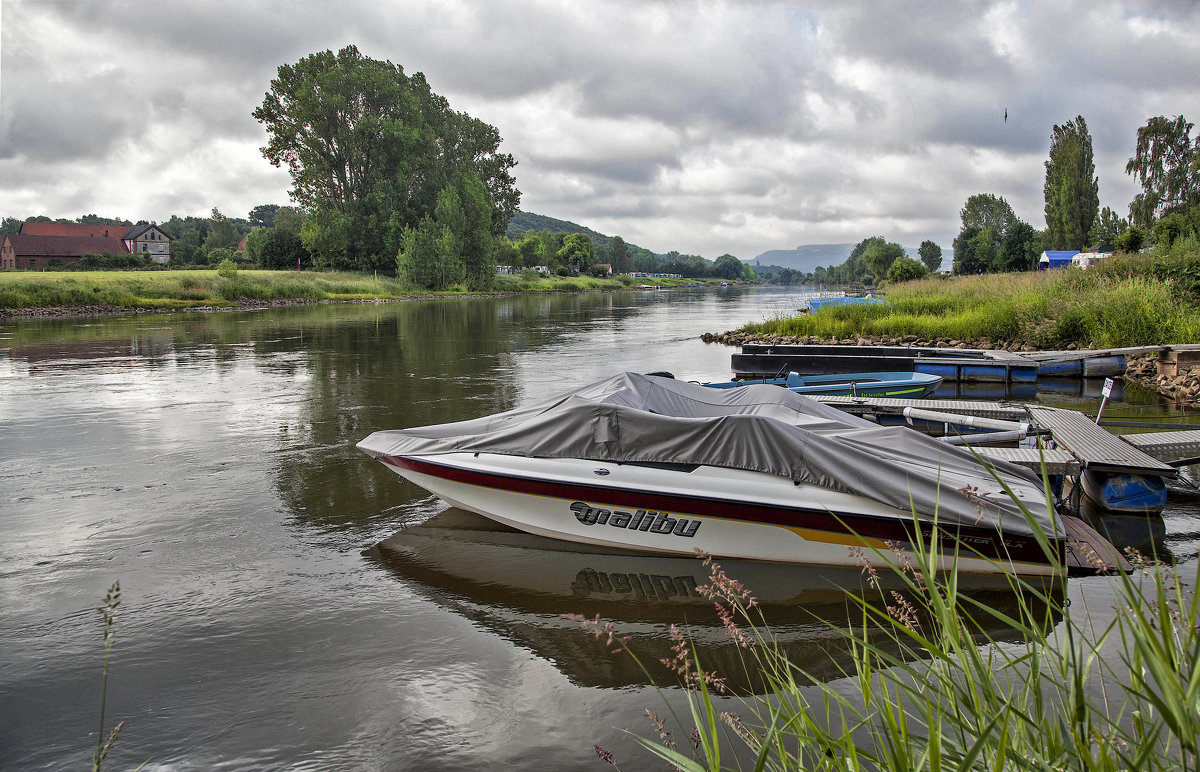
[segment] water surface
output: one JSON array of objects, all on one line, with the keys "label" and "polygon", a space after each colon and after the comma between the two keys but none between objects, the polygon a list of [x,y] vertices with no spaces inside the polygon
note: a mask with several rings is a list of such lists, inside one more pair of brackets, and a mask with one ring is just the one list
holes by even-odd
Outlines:
[{"label": "water surface", "polygon": [[[0,768],[29,769],[85,765],[96,743],[103,645],[97,605],[114,579],[123,587],[107,703],[107,725],[126,721],[109,766],[129,769],[149,758],[149,769],[332,769],[595,768],[594,743],[608,748],[630,769],[647,763],[626,730],[649,735],[642,709],[664,710],[641,669],[618,657],[561,613],[601,614],[634,635],[650,664],[667,649],[667,626],[686,622],[713,662],[736,662],[710,606],[694,593],[706,573],[691,559],[613,555],[497,530],[454,512],[353,449],[370,431],[477,417],[545,398],[618,372],[668,370],[687,380],[727,380],[730,349],[697,338],[795,310],[804,300],[796,289],[729,289],[450,300],[0,324],[0,595]],[[838,676],[839,648],[823,622],[846,604],[833,585],[854,583],[843,571],[741,566],[768,598],[794,657],[825,678]],[[1194,504],[1172,504],[1165,547],[1184,556],[1194,549],[1199,520]],[[1123,395],[1105,414],[1182,418],[1146,394]],[[1071,584],[1102,608],[1112,592],[1104,579]],[[1095,389],[1042,397],[1063,406],[1095,406]]]}]

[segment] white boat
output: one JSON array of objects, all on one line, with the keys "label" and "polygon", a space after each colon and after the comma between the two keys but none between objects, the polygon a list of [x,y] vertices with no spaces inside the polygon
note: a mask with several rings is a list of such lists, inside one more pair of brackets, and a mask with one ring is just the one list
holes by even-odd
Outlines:
[{"label": "white boat", "polygon": [[[970,572],[1056,573],[1059,565],[1074,573],[1093,573],[1096,553],[1113,568],[1124,565],[1115,549],[1083,522],[1052,511],[1040,480],[1027,470],[998,461],[985,464],[968,450],[949,446],[905,427],[882,427],[768,384],[720,390],[662,377],[624,373],[540,404],[465,422],[376,432],[357,446],[402,476],[450,504],[530,533],[587,544],[667,554],[691,554],[698,549],[714,556],[794,563],[851,566],[869,563],[880,567],[912,556],[917,535],[927,545],[933,532],[939,568]],[[1044,533],[1051,559],[1037,533]]]}]

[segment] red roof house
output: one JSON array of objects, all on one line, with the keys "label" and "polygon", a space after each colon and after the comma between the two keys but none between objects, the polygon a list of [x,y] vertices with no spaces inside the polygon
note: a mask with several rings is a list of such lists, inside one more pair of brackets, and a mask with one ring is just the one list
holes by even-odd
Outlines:
[{"label": "red roof house", "polygon": [[67,223],[23,222],[18,233],[5,236],[0,243],[0,268],[23,268],[44,266],[52,260],[58,260],[63,263],[78,262],[85,254],[139,254],[159,263],[168,263],[171,257],[171,237],[155,225],[87,225]]},{"label": "red roof house", "polygon": [[129,254],[124,241],[116,237],[108,237],[57,235],[32,235],[20,233],[4,235],[0,245],[0,268],[35,268],[44,266],[55,260],[64,263],[76,262],[86,254]]},{"label": "red roof house", "polygon": [[22,223],[18,234],[37,236],[103,237],[114,238],[120,238],[132,228],[126,225],[89,225],[62,223],[36,222],[31,221]]}]

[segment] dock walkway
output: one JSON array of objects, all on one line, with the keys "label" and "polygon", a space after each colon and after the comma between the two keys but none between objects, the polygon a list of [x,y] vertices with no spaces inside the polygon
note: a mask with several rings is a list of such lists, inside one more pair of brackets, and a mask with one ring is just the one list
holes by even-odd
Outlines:
[{"label": "dock walkway", "polygon": [[978,445],[973,449],[986,457],[1000,459],[1038,470],[1045,464],[1048,473],[1074,476],[1084,469],[1106,472],[1154,475],[1167,478],[1177,476],[1177,469],[1167,461],[1193,458],[1200,455],[1200,429],[1136,434],[1114,435],[1080,412],[1035,405],[952,400],[915,400],[860,397],[814,397],[820,402],[854,414],[884,423],[902,421],[905,407],[970,417],[979,417],[1029,423],[1040,433],[1048,435],[1054,441],[1055,449],[986,447]]},{"label": "dock walkway", "polygon": [[1031,406],[1027,409],[1035,425],[1049,432],[1057,444],[1071,452],[1080,462],[1083,468],[1098,471],[1156,475],[1162,477],[1174,477],[1178,473],[1176,469],[1146,454],[1128,442],[1102,428],[1082,413],[1050,407]]}]

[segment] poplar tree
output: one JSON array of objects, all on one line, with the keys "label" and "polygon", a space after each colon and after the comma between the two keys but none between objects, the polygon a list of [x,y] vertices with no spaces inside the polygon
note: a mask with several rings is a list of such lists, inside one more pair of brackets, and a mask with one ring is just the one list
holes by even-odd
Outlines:
[{"label": "poplar tree", "polygon": [[1046,173],[1044,187],[1046,229],[1044,246],[1049,249],[1084,249],[1099,210],[1098,185],[1093,156],[1092,141],[1083,116],[1078,116],[1072,121],[1053,127],[1049,156],[1045,164]]}]

